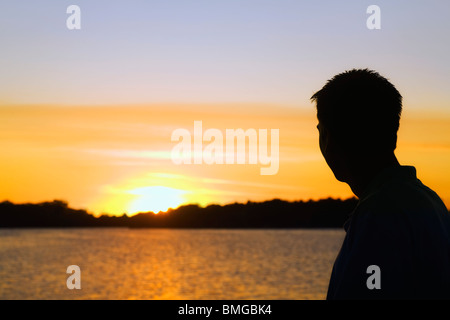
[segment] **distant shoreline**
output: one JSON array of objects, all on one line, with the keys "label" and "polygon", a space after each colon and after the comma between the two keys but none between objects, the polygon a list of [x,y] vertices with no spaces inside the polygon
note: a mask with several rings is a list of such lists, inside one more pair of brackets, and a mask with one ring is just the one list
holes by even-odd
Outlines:
[{"label": "distant shoreline", "polygon": [[96,227],[153,228],[188,229],[270,229],[341,228],[357,204],[357,198],[351,198],[343,200],[328,198],[327,199],[291,202],[277,199],[261,202],[234,203],[225,205],[210,205],[206,207],[190,204],[156,214],[152,212],[141,213],[131,216],[124,215],[120,216],[103,215],[97,218],[85,210],[71,209],[66,201],[57,200],[33,204],[16,204],[6,201],[0,203],[0,228],[89,228]]},{"label": "distant shoreline", "polygon": [[113,229],[136,230],[178,230],[221,230],[252,231],[261,231],[265,230],[276,231],[303,230],[340,230],[344,228],[340,227],[307,227],[275,228],[241,227],[243,228],[235,227],[231,228],[225,227],[164,227],[141,227],[111,226],[85,226],[83,227],[0,227],[0,231],[5,230],[56,230],[58,229],[63,230],[67,230],[74,229],[79,230],[86,229],[84,230],[101,229]]}]

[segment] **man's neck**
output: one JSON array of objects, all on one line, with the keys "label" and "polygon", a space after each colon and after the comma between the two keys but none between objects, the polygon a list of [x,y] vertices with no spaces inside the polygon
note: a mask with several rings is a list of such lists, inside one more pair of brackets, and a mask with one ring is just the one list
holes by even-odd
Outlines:
[{"label": "man's neck", "polygon": [[394,154],[385,157],[373,158],[367,160],[363,160],[359,161],[358,165],[352,167],[350,172],[348,181],[347,182],[355,195],[359,198],[363,195],[366,189],[376,176],[384,169],[390,167],[400,166],[398,161]]}]

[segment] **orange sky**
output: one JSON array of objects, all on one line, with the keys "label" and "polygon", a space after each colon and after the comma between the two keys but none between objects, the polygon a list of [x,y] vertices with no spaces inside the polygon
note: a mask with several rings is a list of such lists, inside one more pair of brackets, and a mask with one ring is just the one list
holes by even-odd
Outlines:
[{"label": "orange sky", "polygon": [[[290,200],[330,197],[345,197],[353,196],[348,186],[335,180],[319,151],[314,105],[302,107],[262,104],[235,104],[183,105],[165,104],[161,105],[99,106],[4,106],[0,108],[0,145],[3,151],[0,157],[2,176],[0,180],[1,199],[16,202],[34,202],[58,199],[67,200],[72,207],[88,209],[91,213],[130,214],[140,211],[158,211],[189,202],[205,205],[209,203],[225,203],[250,200],[257,201],[278,198]],[[279,129],[279,144],[280,160],[278,173],[274,175],[260,175],[261,164],[187,164],[175,165],[171,159],[171,151],[177,142],[171,142],[171,132],[180,127],[193,132],[194,120],[202,120],[203,130],[214,127],[225,133],[225,129]],[[405,110],[400,128],[397,155],[401,163],[416,166],[419,178],[437,192],[450,208],[450,115],[442,113],[428,113]]]},{"label": "orange sky", "polygon": [[[80,1],[81,29],[67,29],[67,6],[51,0],[35,1],[4,1],[0,3],[0,36],[2,43],[0,66],[0,200],[27,202],[66,200],[73,207],[87,209],[96,214],[158,210],[188,202],[202,204],[280,198],[285,200],[352,196],[349,187],[335,180],[319,151],[314,108],[308,99],[334,75],[353,68],[371,68],[391,81],[404,97],[404,111],[400,129],[397,156],[402,164],[416,165],[420,179],[440,194],[446,204],[450,207],[450,74],[448,33],[450,2],[437,0],[425,2],[377,1],[381,11],[381,29],[367,29],[367,3],[359,1],[292,1],[288,0],[192,1],[136,1],[131,5],[125,1]],[[276,175],[260,175],[261,165],[209,165],[205,164],[175,165],[171,159],[173,129],[184,128],[192,132],[194,121],[202,121],[203,129],[213,128],[225,133],[226,129],[279,129],[279,169]]]}]

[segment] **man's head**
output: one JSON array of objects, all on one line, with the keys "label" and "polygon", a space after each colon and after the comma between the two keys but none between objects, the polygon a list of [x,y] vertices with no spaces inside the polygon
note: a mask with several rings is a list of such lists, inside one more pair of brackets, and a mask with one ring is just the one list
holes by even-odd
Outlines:
[{"label": "man's head", "polygon": [[397,135],[402,107],[402,96],[388,80],[374,71],[366,69],[354,69],[337,75],[327,82],[324,87],[311,97],[312,102],[316,102],[320,136],[320,148],[328,164],[338,180],[345,181],[346,170],[355,163],[359,163],[365,159],[372,159],[392,155],[396,147]]}]

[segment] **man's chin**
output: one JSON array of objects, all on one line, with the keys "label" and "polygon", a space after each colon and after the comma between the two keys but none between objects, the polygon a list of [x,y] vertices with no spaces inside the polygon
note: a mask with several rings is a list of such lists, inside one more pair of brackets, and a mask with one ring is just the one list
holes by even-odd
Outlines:
[{"label": "man's chin", "polygon": [[347,182],[343,175],[338,172],[333,172],[336,179],[341,182],[345,183]]}]

